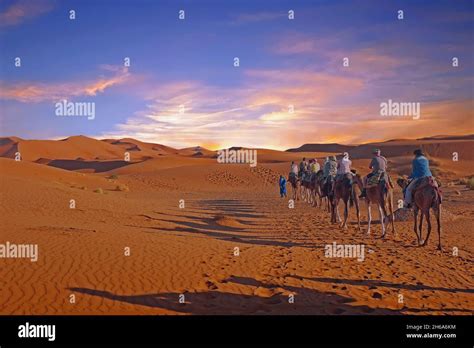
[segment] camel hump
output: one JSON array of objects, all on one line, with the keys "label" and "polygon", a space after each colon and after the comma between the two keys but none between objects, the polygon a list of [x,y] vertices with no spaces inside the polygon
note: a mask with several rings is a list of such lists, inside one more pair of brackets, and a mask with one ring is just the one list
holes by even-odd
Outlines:
[{"label": "camel hump", "polygon": [[413,189],[412,194],[414,195],[416,191],[419,191],[426,188],[430,188],[431,190],[435,192],[436,196],[437,204],[441,204],[443,195],[441,190],[436,179],[434,177],[430,176],[429,177],[425,177],[419,180],[415,185],[416,185]]}]

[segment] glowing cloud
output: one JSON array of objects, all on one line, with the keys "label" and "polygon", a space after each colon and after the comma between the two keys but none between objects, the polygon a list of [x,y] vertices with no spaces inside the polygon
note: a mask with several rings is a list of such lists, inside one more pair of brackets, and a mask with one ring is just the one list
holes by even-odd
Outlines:
[{"label": "glowing cloud", "polygon": [[46,83],[32,82],[8,83],[0,82],[0,99],[14,100],[26,103],[35,103],[45,101],[55,101],[61,99],[82,96],[94,96],[115,85],[122,84],[128,79],[130,75],[127,69],[123,68],[112,76],[105,78],[105,77],[90,81],[69,82],[61,83]]}]

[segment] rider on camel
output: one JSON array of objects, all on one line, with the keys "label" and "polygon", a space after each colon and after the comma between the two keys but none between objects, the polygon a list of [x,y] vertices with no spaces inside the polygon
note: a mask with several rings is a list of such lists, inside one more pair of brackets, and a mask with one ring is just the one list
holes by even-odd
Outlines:
[{"label": "rider on camel", "polygon": [[419,181],[426,177],[432,177],[432,174],[429,168],[429,161],[424,154],[420,148],[414,151],[415,157],[412,162],[412,172],[408,179],[412,179],[408,186],[407,186],[405,190],[404,201],[404,207],[410,208],[412,203],[412,194],[413,190],[416,186]]},{"label": "rider on camel", "polygon": [[329,180],[331,180],[336,176],[337,172],[337,164],[336,157],[334,156],[330,156],[324,166],[323,172],[323,176],[324,176],[326,182]]},{"label": "rider on camel", "polygon": [[364,179],[364,186],[361,194],[358,198],[362,198],[366,197],[366,191],[367,183],[369,178],[375,175],[379,175],[379,177],[382,177],[382,174],[384,179],[386,179],[387,161],[386,157],[381,156],[381,152],[380,149],[374,149],[373,152],[374,156],[371,161],[369,165],[369,169],[373,171],[367,175]]},{"label": "rider on camel", "polygon": [[344,156],[338,161],[337,166],[337,170],[336,181],[341,180],[342,180],[346,177],[350,180],[350,184],[352,184],[352,178],[351,165],[352,163],[347,152],[345,152],[341,155]]},{"label": "rider on camel", "polygon": [[317,159],[313,159],[311,164],[310,169],[311,173],[316,173],[320,170],[320,166],[318,162],[317,163]]},{"label": "rider on camel", "polygon": [[299,176],[302,181],[303,179],[303,177],[307,170],[308,166],[308,164],[305,157],[304,156],[301,163],[300,161],[299,168]]}]

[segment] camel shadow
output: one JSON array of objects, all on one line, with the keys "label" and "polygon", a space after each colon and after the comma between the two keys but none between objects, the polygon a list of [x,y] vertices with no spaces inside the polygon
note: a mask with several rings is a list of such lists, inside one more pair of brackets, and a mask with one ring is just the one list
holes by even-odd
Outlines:
[{"label": "camel shadow", "polygon": [[399,311],[403,313],[408,312],[411,314],[412,312],[416,313],[431,312],[456,312],[469,313],[474,314],[474,311],[469,309],[457,308],[441,308],[437,309],[435,308],[409,308],[405,307]]},{"label": "camel shadow", "polygon": [[197,202],[200,206],[204,206],[208,207],[212,209],[217,209],[225,211],[232,212],[250,213],[255,212],[255,208],[253,205],[245,203],[239,200],[227,199],[213,199],[211,200],[201,200]]},{"label": "camel shadow", "polygon": [[[188,213],[202,214],[206,214],[210,215],[214,214],[219,214],[220,210],[227,216],[229,216],[237,218],[262,218],[266,217],[266,215],[258,213],[241,212],[237,212],[225,209],[213,209],[211,207],[211,210],[207,209],[200,210],[190,209],[186,209]],[[247,222],[245,222],[249,224],[251,223]]]},{"label": "camel shadow", "polygon": [[368,286],[385,287],[399,289],[412,290],[416,291],[421,290],[425,290],[442,291],[452,293],[456,293],[460,292],[467,293],[474,293],[474,289],[460,289],[456,288],[452,289],[440,287],[435,287],[423,285],[405,284],[392,283],[390,282],[379,280],[370,280],[368,279],[364,280],[350,279],[328,278],[319,278],[317,277],[313,278],[297,276],[289,276],[299,279],[304,279],[313,281],[317,282],[330,283],[334,283],[351,285],[360,286]]},{"label": "camel shadow", "polygon": [[[158,308],[173,311],[177,314],[212,315],[267,315],[271,314],[304,315],[314,315],[327,314],[331,315],[352,314],[399,314],[399,311],[387,309],[374,308],[363,306],[349,305],[356,300],[333,293],[327,293],[316,290],[290,286],[282,286],[263,283],[252,278],[234,276],[222,282],[231,282],[242,285],[272,290],[268,296],[252,295],[232,293],[215,290],[196,292],[176,292],[150,293],[131,295],[122,295],[103,290],[79,287],[71,287],[67,290],[87,295],[124,303],[151,308]],[[285,292],[289,292],[298,299],[293,303],[288,301],[289,295]]]},{"label": "camel shadow", "polygon": [[[146,215],[139,215],[150,219],[173,224],[176,226],[170,227],[138,226],[130,225],[126,226],[166,232],[178,232],[199,234],[208,236],[216,239],[233,242],[237,242],[246,244],[285,247],[295,247],[293,246],[312,248],[312,249],[321,248],[322,246],[312,243],[301,243],[289,241],[279,241],[274,239],[274,237],[265,237],[249,235],[269,230],[266,226],[254,225],[249,225],[246,221],[241,223],[242,227],[237,227],[220,224],[213,218],[199,216],[185,215],[176,215],[159,213],[169,218],[157,218]],[[187,219],[192,221],[179,221],[173,218]],[[150,233],[154,233],[152,230]]]},{"label": "camel shadow", "polygon": [[[199,211],[195,211],[187,210],[187,212],[191,213],[200,214],[198,215],[185,215],[179,214],[163,213],[156,211],[153,213],[166,216],[166,218],[151,218],[151,219],[159,221],[177,223],[183,223],[186,221],[172,220],[168,218],[177,218],[186,219],[194,221],[193,224],[198,224],[208,226],[212,225],[219,229],[227,227],[232,228],[243,230],[250,228],[254,229],[257,227],[264,227],[256,223],[257,222],[247,220],[237,219],[237,222],[244,226],[240,227],[226,226],[220,224],[216,221],[218,217],[227,218],[232,217],[242,217],[237,215],[239,213],[234,214],[224,213],[219,212]],[[247,218],[248,217],[257,218],[259,217],[248,214]],[[208,216],[201,216],[205,214]],[[211,217],[207,217],[210,215]],[[150,218],[149,216],[146,217]]]},{"label": "camel shadow", "polygon": [[173,228],[155,227],[142,227],[145,228],[149,228],[154,229],[159,231],[174,232],[178,232],[198,234],[205,235],[217,239],[224,241],[232,242],[236,242],[244,244],[259,245],[285,247],[285,248],[298,246],[299,247],[305,247],[314,249],[319,248],[324,248],[321,246],[305,243],[299,243],[291,242],[279,241],[269,238],[258,237],[232,233],[228,233],[216,231],[212,231],[201,228],[193,228],[178,226]]},{"label": "camel shadow", "polygon": [[216,222],[215,219],[209,218],[190,216],[179,216],[193,221],[178,221],[167,219],[160,219],[160,221],[172,223],[181,227],[185,227],[185,228],[197,230],[204,229],[208,231],[223,232],[221,231],[234,232],[241,232],[247,229],[244,227],[237,227],[221,225]]}]

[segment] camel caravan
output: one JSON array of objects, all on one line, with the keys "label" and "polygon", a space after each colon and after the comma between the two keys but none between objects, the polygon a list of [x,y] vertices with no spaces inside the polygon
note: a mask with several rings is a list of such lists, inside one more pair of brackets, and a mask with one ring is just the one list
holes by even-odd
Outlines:
[{"label": "camel caravan", "polygon": [[[321,168],[316,158],[308,161],[304,157],[299,165],[292,161],[288,180],[292,189],[291,199],[296,200],[302,200],[314,206],[327,210],[330,214],[330,223],[340,223],[341,228],[347,229],[349,208],[355,207],[356,213],[358,230],[362,231],[360,216],[360,201],[365,200],[368,218],[367,225],[367,234],[371,233],[372,219],[372,205],[377,208],[382,231],[383,239],[390,224],[391,233],[395,233],[395,217],[393,205],[393,196],[394,184],[387,170],[387,159],[381,155],[380,149],[373,149],[373,157],[369,166],[371,172],[363,178],[351,167],[352,163],[347,152],[340,155],[338,160],[335,155],[327,157]],[[427,244],[431,231],[431,210],[437,220],[438,240],[438,249],[441,250],[441,222],[440,218],[442,197],[439,183],[434,178],[429,168],[429,162],[422,150],[418,149],[414,151],[414,158],[412,162],[412,174],[408,177],[399,178],[396,182],[402,188],[404,197],[403,209],[413,209],[414,219],[414,231],[416,235],[418,245],[423,247]],[[286,196],[286,187],[283,191],[282,185],[286,185],[286,178],[280,177],[280,192],[282,196]],[[423,219],[426,219],[427,229],[426,239],[422,238]],[[339,213],[339,204],[341,200],[344,204],[344,216],[342,220]]]}]

